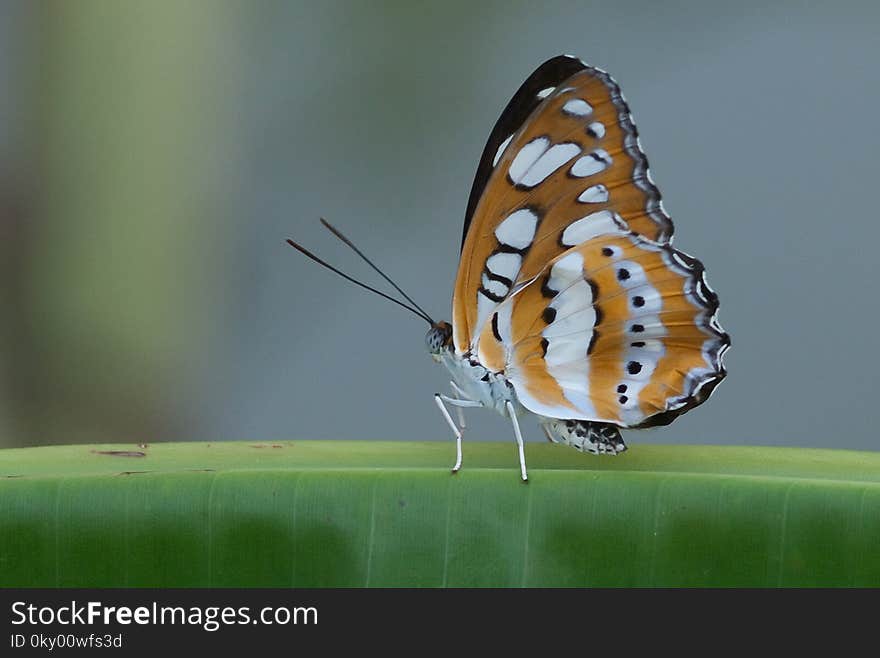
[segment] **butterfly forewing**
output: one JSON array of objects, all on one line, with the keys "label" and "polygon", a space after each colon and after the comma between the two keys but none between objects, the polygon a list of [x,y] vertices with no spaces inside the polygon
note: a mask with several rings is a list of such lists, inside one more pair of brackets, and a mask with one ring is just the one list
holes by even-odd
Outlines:
[{"label": "butterfly forewing", "polygon": [[553,89],[576,73],[584,69],[586,65],[577,58],[566,56],[558,56],[547,61],[531,74],[508,103],[495,125],[486,143],[475,177],[468,202],[462,234],[462,247],[463,247],[474,212],[489,179],[497,163],[497,157],[503,149],[501,149],[522,126],[530,115],[544,101],[546,89]]},{"label": "butterfly forewing", "polygon": [[[454,296],[455,347],[462,354],[476,347],[476,339],[495,306],[543,269],[547,262],[589,235],[597,222],[623,222],[631,230],[659,242],[667,241],[672,231],[671,219],[663,211],[658,190],[648,176],[646,159],[640,148],[631,115],[616,83],[605,73],[566,56],[549,61],[530,77],[507,107],[515,118],[502,115],[484,151],[470,201],[467,227]],[[532,95],[534,108],[516,126],[516,120],[530,107],[524,96]]]}]

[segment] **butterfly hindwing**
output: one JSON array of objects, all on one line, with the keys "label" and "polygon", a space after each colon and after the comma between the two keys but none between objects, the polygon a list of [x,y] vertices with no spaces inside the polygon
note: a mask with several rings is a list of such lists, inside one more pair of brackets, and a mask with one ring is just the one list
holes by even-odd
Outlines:
[{"label": "butterfly hindwing", "polygon": [[518,288],[538,274],[548,262],[594,232],[596,223],[620,225],[662,244],[670,238],[673,224],[662,208],[659,192],[648,176],[647,161],[640,148],[631,115],[616,83],[604,72],[567,56],[545,62],[522,86],[510,103],[493,131],[483,153],[469,201],[461,259],[454,292],[454,344],[459,355],[477,349],[477,340],[496,307]]},{"label": "butterfly hindwing", "polygon": [[607,422],[626,427],[663,424],[703,401],[725,375],[721,359],[730,339],[716,324],[717,298],[706,282],[701,263],[669,246],[650,241],[626,230],[621,229],[592,237],[555,258],[536,279],[503,303],[493,316],[508,376],[524,406],[535,413],[556,418],[573,418]]}]

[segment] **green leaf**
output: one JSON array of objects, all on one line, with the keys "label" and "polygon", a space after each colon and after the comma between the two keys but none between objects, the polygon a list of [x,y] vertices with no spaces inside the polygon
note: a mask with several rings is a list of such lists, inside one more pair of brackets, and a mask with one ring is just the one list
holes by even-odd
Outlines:
[{"label": "green leaf", "polygon": [[595,457],[550,444],[527,445],[530,483],[520,482],[514,444],[466,443],[464,469],[454,477],[447,469],[453,458],[452,443],[322,442],[156,444],[148,446],[68,446],[0,450],[0,586],[299,586],[878,586],[880,576],[880,453],[769,448],[638,445],[618,457]]}]

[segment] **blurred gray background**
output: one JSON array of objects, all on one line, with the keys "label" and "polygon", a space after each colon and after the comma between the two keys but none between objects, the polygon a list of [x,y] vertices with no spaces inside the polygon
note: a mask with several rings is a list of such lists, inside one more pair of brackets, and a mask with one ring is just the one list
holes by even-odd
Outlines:
[{"label": "blurred gray background", "polygon": [[[575,54],[615,75],[631,105],[652,170],[676,225],[676,246],[702,259],[722,302],[720,320],[734,340],[727,359],[729,376],[709,402],[665,428],[627,435],[629,442],[791,445],[880,449],[873,422],[878,361],[872,333],[878,322],[876,245],[880,237],[876,212],[880,41],[877,3],[740,2],[736,3],[621,1],[607,2],[31,2],[3,0],[0,14],[0,445],[177,440],[386,439],[451,440],[430,396],[448,381],[424,352],[424,323],[315,266],[283,243],[290,235],[350,272],[375,282],[369,271],[317,224],[322,215],[339,225],[435,317],[449,319],[463,213],[479,154],[500,111],[525,77],[544,60],[559,53]],[[512,440],[508,424],[493,412],[469,412],[469,439]],[[531,423],[527,440],[545,440]]]}]

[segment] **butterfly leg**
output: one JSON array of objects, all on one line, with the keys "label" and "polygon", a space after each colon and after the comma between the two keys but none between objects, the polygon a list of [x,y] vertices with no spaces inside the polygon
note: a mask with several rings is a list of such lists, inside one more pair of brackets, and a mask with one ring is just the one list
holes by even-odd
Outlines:
[{"label": "butterfly leg", "polygon": [[[459,400],[463,400],[467,399],[467,395],[456,385],[454,381],[450,381],[450,386],[453,392],[453,397]],[[460,429],[462,433],[466,430],[466,424],[462,406],[456,406],[458,420]]]},{"label": "butterfly leg", "polygon": [[515,436],[518,448],[521,471],[521,475],[523,482],[528,482],[528,478],[525,461],[523,440],[514,407],[511,401],[506,402],[509,418],[511,419],[514,429]]},{"label": "butterfly leg", "polygon": [[[483,407],[481,402],[448,397],[437,393],[434,397],[437,405],[455,436],[456,440],[456,462],[452,469],[452,474],[456,473],[460,470],[462,462],[462,434],[458,427],[453,420],[446,407],[445,402],[447,402],[458,408],[461,420],[464,417],[461,414],[461,407]],[[462,430],[464,425],[462,421]]]}]

